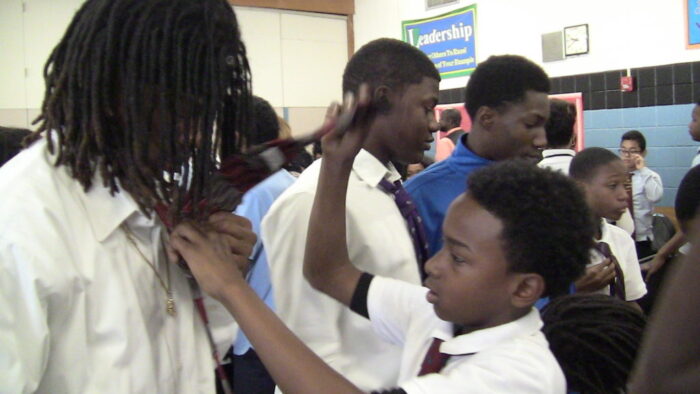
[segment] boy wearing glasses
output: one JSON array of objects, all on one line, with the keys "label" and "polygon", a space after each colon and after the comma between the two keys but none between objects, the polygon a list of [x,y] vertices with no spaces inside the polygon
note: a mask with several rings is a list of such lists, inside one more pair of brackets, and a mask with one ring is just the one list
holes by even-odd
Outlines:
[{"label": "boy wearing glasses", "polygon": [[632,204],[630,209],[634,220],[634,236],[638,257],[641,259],[654,253],[652,246],[653,237],[652,226],[654,205],[663,197],[663,186],[659,174],[646,167],[645,163],[646,149],[646,141],[644,135],[636,130],[631,130],[622,135],[619,152],[630,174],[631,180],[631,194]]}]

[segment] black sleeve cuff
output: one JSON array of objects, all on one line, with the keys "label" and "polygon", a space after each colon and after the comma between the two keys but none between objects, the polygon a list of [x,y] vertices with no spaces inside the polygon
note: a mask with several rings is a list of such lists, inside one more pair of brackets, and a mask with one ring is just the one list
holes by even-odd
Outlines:
[{"label": "black sleeve cuff", "polygon": [[397,388],[386,389],[375,391],[373,391],[369,394],[407,394],[406,391],[401,388],[397,387]]},{"label": "black sleeve cuff", "polygon": [[350,305],[350,309],[364,317],[369,319],[367,304],[367,298],[369,289],[371,282],[374,277],[373,275],[365,272],[363,272],[357,283],[355,290],[352,297]]}]

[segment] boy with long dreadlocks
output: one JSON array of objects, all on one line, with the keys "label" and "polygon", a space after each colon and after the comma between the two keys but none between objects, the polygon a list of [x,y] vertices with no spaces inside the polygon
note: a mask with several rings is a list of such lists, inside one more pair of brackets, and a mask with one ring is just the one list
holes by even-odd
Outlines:
[{"label": "boy with long dreadlocks", "polygon": [[[246,137],[233,130],[247,130],[246,115],[250,96],[249,69],[234,12],[224,0],[88,0],[78,11],[57,47],[53,50],[45,68],[46,90],[35,143],[0,170],[0,329],[0,392],[100,393],[105,392],[214,393],[214,364],[205,326],[195,312],[193,297],[197,292],[181,270],[166,261],[163,245],[168,237],[164,224],[195,218],[213,228],[225,242],[234,261],[245,262],[255,240],[245,220],[226,212],[210,215],[197,202],[207,199],[217,159],[236,152]],[[209,324],[223,350],[232,336],[231,318],[217,312],[219,305],[208,300]]]}]

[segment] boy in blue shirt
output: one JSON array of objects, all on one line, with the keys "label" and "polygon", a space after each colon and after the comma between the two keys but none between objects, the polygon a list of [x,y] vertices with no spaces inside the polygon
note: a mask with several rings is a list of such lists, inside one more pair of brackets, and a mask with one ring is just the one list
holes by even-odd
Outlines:
[{"label": "boy in blue shirt", "polygon": [[550,113],[548,95],[550,84],[546,73],[536,64],[521,56],[504,55],[491,57],[479,65],[471,76],[466,87],[465,106],[472,121],[472,128],[457,144],[451,156],[410,179],[406,184],[406,189],[411,195],[423,220],[428,239],[430,257],[438,252],[442,245],[442,224],[450,203],[465,190],[466,181],[471,172],[493,162],[513,158],[521,158],[534,162],[541,161],[541,151],[546,145],[545,125]]},{"label": "boy in blue shirt", "polygon": [[[533,305],[541,297],[565,294],[570,283],[583,272],[592,242],[593,224],[582,194],[566,176],[520,162],[501,163],[474,173],[469,181],[469,192],[459,196],[451,206],[444,225],[445,247],[426,264],[427,288],[362,272],[353,266],[348,256],[345,238],[345,197],[353,159],[362,145],[367,131],[352,127],[346,133],[335,131],[324,138],[324,159],[309,227],[304,273],[311,285],[371,320],[375,333],[386,340],[403,346],[399,387],[385,392],[564,392],[566,388],[564,377],[540,330],[541,320]],[[319,392],[356,393],[361,391],[329,367],[299,341],[253,293],[234,264],[230,250],[218,242],[216,234],[203,231],[189,224],[182,224],[172,233],[172,248],[186,259],[204,290],[219,300],[229,309],[248,336],[278,385],[285,392]]]}]

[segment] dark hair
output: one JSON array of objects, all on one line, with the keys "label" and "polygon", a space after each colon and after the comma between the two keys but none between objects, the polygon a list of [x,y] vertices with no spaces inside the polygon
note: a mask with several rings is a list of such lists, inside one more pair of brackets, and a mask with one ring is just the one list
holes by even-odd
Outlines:
[{"label": "dark hair", "polygon": [[700,164],[690,169],[682,179],[678,188],[675,201],[675,211],[677,219],[682,226],[695,217],[698,211],[698,206],[700,206]]},{"label": "dark hair", "polygon": [[621,160],[619,156],[607,149],[598,147],[590,147],[578,152],[571,161],[569,169],[569,175],[573,178],[580,181],[588,181],[594,176],[599,168],[617,160]]},{"label": "dark hair", "polygon": [[280,127],[276,113],[268,101],[257,96],[253,96],[253,115],[252,130],[249,136],[249,145],[258,145],[278,138],[279,136]]},{"label": "dark hair", "polygon": [[574,125],[576,121],[576,109],[573,104],[563,100],[555,99],[550,99],[550,116],[545,126],[548,147],[552,148],[565,146],[570,143],[574,132]]},{"label": "dark hair", "polygon": [[[250,111],[250,73],[235,14],[226,0],[87,0],[78,11],[47,61],[44,72],[46,88],[37,134],[46,132],[49,151],[57,151],[56,165],[67,165],[72,176],[88,191],[97,172],[113,194],[121,187],[128,192],[147,216],[156,203],[170,205],[172,216],[180,212],[187,192],[195,202],[206,196],[209,176],[216,170],[216,160],[238,151],[250,129],[247,117]],[[193,214],[200,209],[196,203]]]},{"label": "dark hair", "polygon": [[315,141],[313,144],[312,148],[312,152],[314,159],[318,156],[322,156],[322,154],[323,154],[321,141]]},{"label": "dark hair", "polygon": [[629,140],[636,141],[638,144],[643,153],[646,149],[646,141],[644,136],[640,131],[636,130],[631,130],[624,133],[621,138],[621,141]]},{"label": "dark hair", "polygon": [[531,90],[538,92],[548,93],[550,89],[550,83],[547,75],[542,68],[533,62],[521,56],[513,55],[502,55],[500,56],[491,56],[484,62],[480,63],[470,77],[466,87],[465,100],[465,106],[470,117],[474,120],[479,107],[486,106],[497,109],[508,103],[517,103],[524,100],[527,91]]},{"label": "dark hair", "polygon": [[370,42],[361,47],[351,58],[345,68],[343,76],[343,92],[357,92],[361,83],[369,83],[370,92],[382,85],[401,91],[407,85],[420,83],[424,76],[440,81],[440,75],[432,62],[425,53],[407,43],[394,39],[382,38]]},{"label": "dark hair", "polygon": [[441,124],[443,121],[447,123],[453,127],[459,127],[462,121],[462,117],[460,113],[457,109],[452,108],[448,108],[440,113],[440,118]]},{"label": "dark hair", "polygon": [[509,160],[491,165],[472,173],[468,180],[468,193],[484,208],[503,222],[502,240],[512,272],[534,272],[543,277],[546,287],[543,296],[556,296],[567,292],[571,283],[582,274],[589,260],[594,231],[594,225],[583,195],[579,188],[566,176],[548,169],[543,169],[520,160]]},{"label": "dark hair", "polygon": [[9,128],[0,126],[0,167],[20,152],[23,148],[23,140],[32,133],[31,131],[23,128]]},{"label": "dark hair", "polygon": [[565,375],[569,392],[593,393],[608,393],[623,392],[639,347],[646,321],[642,312],[637,310],[618,298],[605,295],[573,294],[554,299],[542,310],[543,330],[551,348]]},{"label": "dark hair", "polygon": [[308,151],[304,150],[297,155],[287,164],[283,167],[288,171],[297,173],[301,173],[313,163],[314,159]]}]

